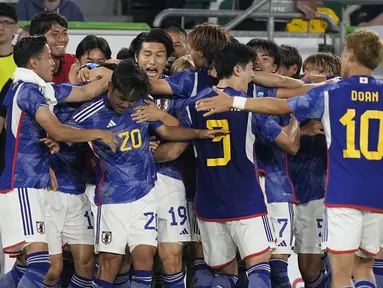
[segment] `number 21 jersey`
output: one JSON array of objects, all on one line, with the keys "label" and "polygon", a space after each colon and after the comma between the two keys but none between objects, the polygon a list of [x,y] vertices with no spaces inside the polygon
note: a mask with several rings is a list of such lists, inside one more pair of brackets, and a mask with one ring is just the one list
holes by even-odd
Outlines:
[{"label": "number 21 jersey", "polygon": [[328,151],[327,187],[325,205],[329,207],[345,207],[378,212],[383,212],[382,182],[383,172],[383,83],[372,77],[364,76],[353,76],[337,83],[313,89],[305,96],[289,99],[289,106],[299,121],[310,118],[321,119],[325,131]]}]

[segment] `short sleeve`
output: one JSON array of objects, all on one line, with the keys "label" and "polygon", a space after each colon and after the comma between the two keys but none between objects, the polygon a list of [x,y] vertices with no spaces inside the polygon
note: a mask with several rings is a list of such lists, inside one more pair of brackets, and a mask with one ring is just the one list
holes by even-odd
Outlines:
[{"label": "short sleeve", "polygon": [[182,71],[177,73],[163,80],[167,81],[172,90],[173,96],[181,98],[189,98],[193,92],[196,79],[197,71],[189,70],[184,70]]},{"label": "short sleeve", "polygon": [[298,121],[302,121],[308,119],[321,119],[323,115],[324,111],[324,93],[328,90],[324,86],[328,85],[324,85],[323,87],[318,87],[313,89],[305,95],[292,98],[287,100],[290,108],[293,114],[294,114]]},{"label": "short sleeve", "polygon": [[66,98],[68,98],[72,91],[73,86],[69,84],[62,84],[58,85],[51,83],[52,86],[55,92],[55,97],[58,103],[62,103],[64,102]]},{"label": "short sleeve", "polygon": [[281,132],[283,127],[279,124],[277,122],[273,117],[274,116],[269,116],[257,114],[253,114],[253,123],[255,127],[255,134],[262,137],[263,138],[268,142],[273,142],[279,136]]},{"label": "short sleeve", "polygon": [[35,115],[38,109],[43,106],[48,107],[48,103],[46,102],[45,98],[41,92],[37,87],[33,85],[23,84],[23,85],[20,89],[17,96],[17,103],[21,110],[23,111],[33,118],[35,118]]}]

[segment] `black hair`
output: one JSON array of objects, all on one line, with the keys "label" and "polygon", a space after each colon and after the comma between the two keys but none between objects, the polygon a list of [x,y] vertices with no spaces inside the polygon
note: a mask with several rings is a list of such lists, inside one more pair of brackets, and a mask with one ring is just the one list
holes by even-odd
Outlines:
[{"label": "black hair", "polygon": [[105,57],[107,60],[111,59],[112,52],[108,43],[104,38],[95,36],[96,35],[88,35],[79,43],[76,49],[76,58],[79,59],[86,53],[88,53],[93,49],[98,48],[104,53]]},{"label": "black hair", "polygon": [[30,58],[36,58],[40,57],[46,47],[47,41],[45,36],[29,36],[22,39],[15,45],[13,54],[14,60],[17,66],[23,68],[27,68]]},{"label": "black hair", "polygon": [[295,75],[294,74],[294,78],[299,79],[300,74],[302,66],[302,58],[297,48],[292,46],[282,44],[280,48],[281,56],[281,65],[282,65],[288,69],[293,65],[297,65],[297,71]]},{"label": "black hair", "polygon": [[255,53],[250,47],[243,44],[230,43],[220,50],[217,54],[214,61],[214,66],[216,70],[218,79],[228,78],[233,75],[233,70],[236,65],[241,65],[244,69],[249,62],[254,61]]},{"label": "black hair", "polygon": [[176,26],[170,26],[165,29],[166,32],[171,33],[177,33],[185,37],[186,39],[187,37],[187,33],[183,28]]},{"label": "black hair", "polygon": [[241,44],[240,43],[235,37],[231,36],[230,37],[231,43],[237,44]]},{"label": "black hair", "polygon": [[129,59],[121,62],[116,66],[112,75],[112,82],[113,90],[116,89],[123,94],[123,100],[134,102],[141,98],[148,96],[151,91],[151,86],[148,77],[146,73],[138,64],[133,61],[133,59]]},{"label": "black hair", "polygon": [[36,35],[44,35],[51,29],[52,25],[57,24],[65,28],[68,28],[68,22],[65,17],[58,13],[54,11],[53,11],[46,10],[36,15],[31,21],[29,31],[31,36]]},{"label": "black hair", "polygon": [[246,44],[248,46],[252,48],[256,51],[260,50],[264,52],[269,56],[274,58],[274,64],[276,64],[279,68],[279,66],[281,62],[281,55],[280,48],[274,41],[258,38],[254,38]]},{"label": "black hair", "polygon": [[171,56],[174,51],[173,42],[171,38],[167,32],[163,29],[159,28],[154,28],[149,31],[147,35],[140,44],[141,44],[139,48],[135,51],[135,55],[138,56],[142,48],[142,44],[143,42],[148,43],[152,42],[156,43],[160,43],[163,44],[166,50],[167,58]]},{"label": "black hair", "polygon": [[[126,57],[122,59],[134,58],[136,54],[137,56],[142,47],[142,43],[143,43],[148,34],[148,32],[142,32],[139,34],[132,40],[130,45],[128,49],[129,51],[124,51],[124,57]],[[124,49],[123,47],[122,51]],[[125,53],[126,52],[126,55]]]},{"label": "black hair", "polygon": [[125,60],[131,58],[133,58],[134,54],[134,52],[132,56],[130,50],[130,49],[125,47],[123,48],[121,48],[121,49],[117,54],[116,58],[119,60]]}]

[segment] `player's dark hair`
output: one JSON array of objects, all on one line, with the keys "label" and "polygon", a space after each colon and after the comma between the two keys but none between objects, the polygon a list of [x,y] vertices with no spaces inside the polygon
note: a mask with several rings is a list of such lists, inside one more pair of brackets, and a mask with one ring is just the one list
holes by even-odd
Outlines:
[{"label": "player's dark hair", "polygon": [[128,59],[130,60],[125,60],[116,66],[112,75],[112,82],[113,90],[117,89],[118,91],[122,93],[124,100],[134,102],[141,98],[148,96],[151,90],[151,86],[148,78],[146,73],[138,64],[133,61],[133,59]]},{"label": "player's dark hair", "polygon": [[295,65],[297,66],[297,71],[293,77],[297,79],[299,79],[300,74],[302,66],[302,58],[297,48],[292,46],[286,45],[281,45],[280,49],[281,55],[281,65],[282,65],[288,69],[292,66]]},{"label": "player's dark hair", "polygon": [[45,47],[46,47],[47,41],[45,36],[29,36],[22,39],[15,44],[13,55],[15,63],[18,67],[25,68],[27,67],[30,59],[33,58],[39,58],[44,51]]},{"label": "player's dark hair", "polygon": [[277,68],[278,68],[281,62],[281,55],[280,48],[274,41],[258,38],[254,38],[246,44],[248,46],[254,49],[254,51],[261,51],[265,53],[267,55],[274,58],[274,64],[278,66]]},{"label": "player's dark hair", "polygon": [[152,42],[153,43],[159,43],[163,44],[166,50],[167,58],[171,56],[174,51],[173,42],[171,38],[167,32],[163,29],[159,28],[152,28],[148,33],[141,43],[140,47],[135,52],[137,57],[142,48],[142,44],[143,42],[148,43]]},{"label": "player's dark hair", "polygon": [[170,26],[165,29],[166,32],[171,33],[177,33],[185,37],[186,39],[187,37],[187,33],[183,28],[176,26]]},{"label": "player's dark hair", "polygon": [[231,36],[230,35],[231,43],[238,44],[240,44],[239,39],[238,41],[235,37]]},{"label": "player's dark hair", "polygon": [[107,60],[111,59],[112,52],[108,43],[104,38],[95,36],[96,35],[88,35],[79,43],[76,49],[76,58],[79,59],[84,55],[94,49],[98,48],[104,53],[105,57]]},{"label": "player's dark hair", "polygon": [[119,60],[125,60],[131,58],[133,58],[134,54],[133,52],[133,57],[131,54],[129,48],[124,47],[122,48],[121,48],[119,52],[117,54],[116,58]]},{"label": "player's dark hair", "polygon": [[243,44],[230,43],[223,48],[218,52],[214,61],[214,65],[216,70],[218,79],[229,78],[232,76],[234,67],[240,65],[245,70],[247,63],[254,61],[255,55],[254,51],[249,47]]},{"label": "player's dark hair", "polygon": [[58,13],[54,11],[52,11],[46,10],[36,15],[32,20],[30,24],[30,28],[29,29],[30,35],[44,35],[51,29],[52,25],[57,24],[65,28],[68,28],[68,22],[65,17]]},{"label": "player's dark hair", "polygon": [[212,65],[217,52],[225,45],[231,42],[231,38],[228,30],[221,26],[213,24],[205,23],[196,26],[188,35],[188,42],[191,48],[202,53],[203,56],[206,60],[208,65]]},{"label": "player's dark hair", "polygon": [[[142,43],[143,43],[148,34],[148,32],[142,32],[136,36],[132,41],[128,49],[129,51],[124,56],[126,57],[123,59],[134,58],[136,54],[137,56],[142,47]],[[120,53],[122,51],[121,49]]]}]

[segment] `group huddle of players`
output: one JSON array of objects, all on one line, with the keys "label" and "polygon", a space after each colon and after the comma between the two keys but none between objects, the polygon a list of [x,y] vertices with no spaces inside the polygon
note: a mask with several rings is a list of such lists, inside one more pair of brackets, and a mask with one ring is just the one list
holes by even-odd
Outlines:
[{"label": "group huddle of players", "polygon": [[[14,48],[14,60],[18,67],[3,105],[7,107],[6,134],[6,166],[0,178],[0,228],[4,252],[17,259],[13,269],[0,279],[0,287],[151,287],[153,271],[161,271],[163,287],[261,287],[291,288],[288,273],[288,259],[293,249],[298,254],[299,268],[306,287],[378,287],[383,278],[383,263],[378,254],[382,243],[383,199],[380,195],[383,149],[383,86],[371,73],[383,61],[383,42],[376,33],[365,30],[348,35],[342,58],[324,53],[313,54],[303,62],[296,48],[261,39],[254,39],[245,45],[238,42],[221,26],[209,24],[198,25],[188,35],[180,28],[154,29],[140,34],[132,42],[129,49],[122,49],[113,61],[108,43],[102,38],[87,36],[78,46],[75,59],[64,52],[68,41],[66,19],[54,12],[42,12],[31,21],[31,36],[20,40]],[[66,285],[64,264],[64,254],[70,254],[75,265]],[[54,60],[57,56],[61,59],[54,75]],[[186,285],[185,274],[193,275]],[[302,67],[305,77],[299,80]]]}]

